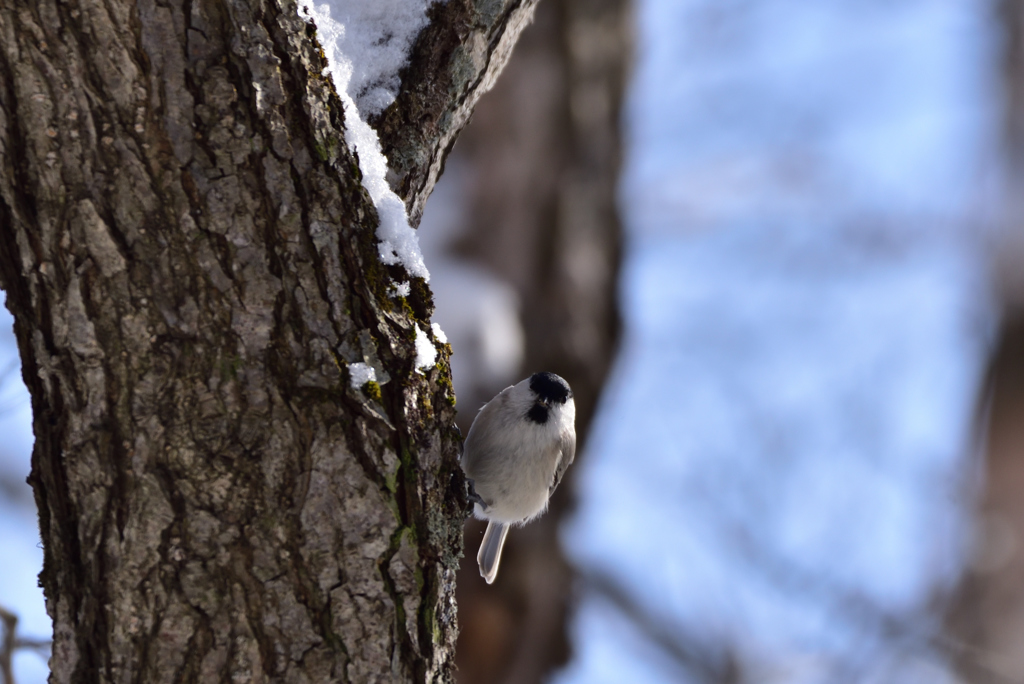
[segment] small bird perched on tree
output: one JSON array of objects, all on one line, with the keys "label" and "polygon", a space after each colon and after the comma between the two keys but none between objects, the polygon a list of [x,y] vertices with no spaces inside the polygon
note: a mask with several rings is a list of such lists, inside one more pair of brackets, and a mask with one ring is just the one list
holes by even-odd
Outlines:
[{"label": "small bird perched on tree", "polygon": [[510,526],[524,524],[547,510],[549,499],[574,458],[576,443],[573,393],[565,380],[553,373],[539,372],[504,390],[482,407],[473,422],[464,444],[461,465],[468,479],[475,517],[488,523],[477,557],[481,575],[490,584],[496,578],[504,542]]}]

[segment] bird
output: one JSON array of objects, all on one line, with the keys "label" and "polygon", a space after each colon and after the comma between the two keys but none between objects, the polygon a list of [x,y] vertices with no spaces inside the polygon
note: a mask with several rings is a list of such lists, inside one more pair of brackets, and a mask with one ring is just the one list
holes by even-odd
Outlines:
[{"label": "bird", "polygon": [[504,543],[510,527],[527,523],[547,510],[549,500],[575,456],[576,444],[574,395],[568,383],[558,375],[548,372],[538,372],[500,392],[480,409],[474,419],[464,444],[460,462],[467,479],[469,495],[475,517],[488,522],[477,557],[481,575],[489,585],[493,583],[497,575]]}]

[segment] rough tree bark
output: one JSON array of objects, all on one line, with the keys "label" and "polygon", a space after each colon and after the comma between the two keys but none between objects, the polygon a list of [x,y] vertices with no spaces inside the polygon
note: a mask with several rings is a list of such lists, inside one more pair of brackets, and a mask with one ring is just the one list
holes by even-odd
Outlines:
[{"label": "rough tree bark", "polygon": [[[322,73],[322,54],[293,0],[0,0],[0,270],[33,403],[35,442],[30,479],[39,509],[45,563],[40,577],[54,626],[52,681],[443,681],[451,679],[455,626],[454,585],[465,505],[446,346],[438,344],[440,363],[422,375],[413,369],[415,328],[429,329],[432,302],[427,284],[416,278],[409,298],[389,299],[388,283],[408,276],[376,258],[376,214],[344,137],[343,106]],[[416,217],[480,91],[492,82],[534,6],[531,0],[450,0],[429,10],[431,21],[419,37],[398,100],[378,123],[396,165],[395,184]],[[373,365],[381,384],[350,389],[347,363]]]}]

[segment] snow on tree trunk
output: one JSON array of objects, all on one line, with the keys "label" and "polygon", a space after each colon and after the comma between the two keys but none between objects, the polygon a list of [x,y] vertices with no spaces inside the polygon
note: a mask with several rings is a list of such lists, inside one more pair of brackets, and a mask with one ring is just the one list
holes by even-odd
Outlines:
[{"label": "snow on tree trunk", "polygon": [[[407,297],[395,296],[394,283],[411,280],[402,267],[379,262],[376,211],[345,138],[346,112],[327,78],[312,27],[289,0],[72,0],[0,1],[0,277],[12,312],[34,415],[32,475],[44,547],[42,583],[55,629],[51,681],[449,681],[456,633],[454,585],[465,505],[446,346],[434,338],[438,364],[418,369],[416,340],[429,333],[432,301],[423,278],[412,278]],[[534,3],[450,0],[432,7],[388,120],[413,122],[418,132],[385,149],[402,162],[397,177],[415,217],[480,89],[492,82]]]}]

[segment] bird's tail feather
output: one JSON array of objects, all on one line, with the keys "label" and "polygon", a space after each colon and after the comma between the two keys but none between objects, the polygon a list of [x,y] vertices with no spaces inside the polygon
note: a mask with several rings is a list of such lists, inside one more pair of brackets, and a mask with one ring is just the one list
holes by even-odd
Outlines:
[{"label": "bird's tail feather", "polygon": [[479,549],[477,558],[481,576],[485,579],[488,584],[493,583],[498,571],[502,550],[509,528],[508,524],[489,522]]}]

